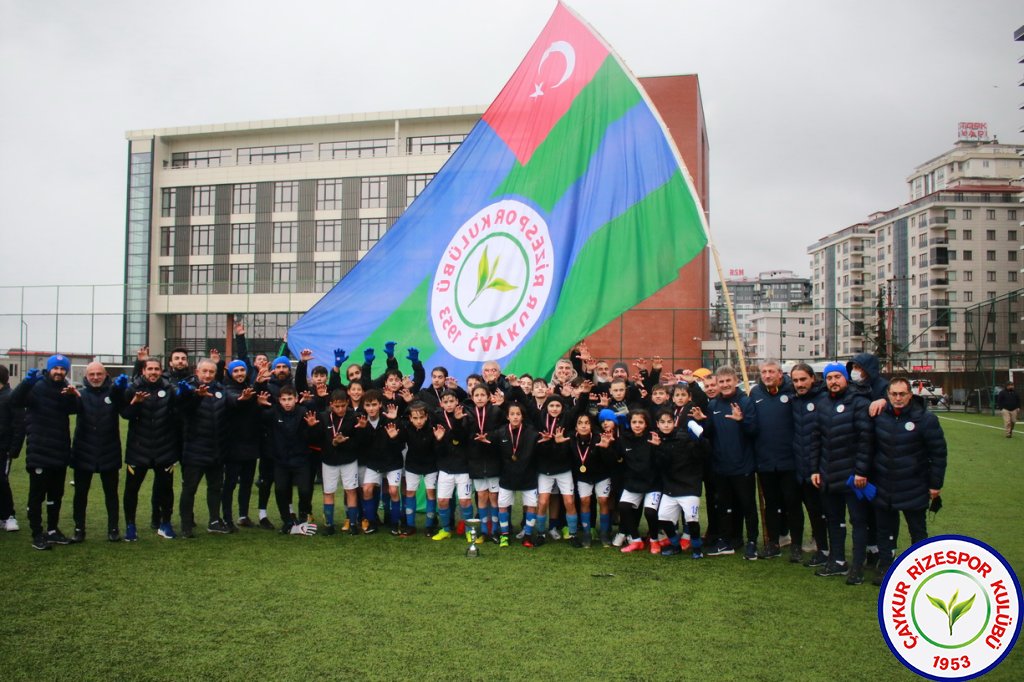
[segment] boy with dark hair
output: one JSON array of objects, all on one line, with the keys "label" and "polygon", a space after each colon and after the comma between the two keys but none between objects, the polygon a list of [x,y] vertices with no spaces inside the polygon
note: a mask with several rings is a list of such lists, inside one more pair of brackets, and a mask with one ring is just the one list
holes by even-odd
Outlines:
[{"label": "boy with dark hair", "polygon": [[258,398],[259,404],[265,408],[262,418],[266,426],[275,464],[275,475],[274,484],[276,501],[282,521],[282,534],[313,535],[318,531],[315,523],[305,521],[298,522],[290,511],[293,487],[298,489],[298,511],[301,519],[308,519],[312,512],[312,477],[310,471],[308,444],[308,430],[318,423],[315,414],[309,413],[299,404],[296,389],[291,386],[284,386],[280,389],[276,405],[271,404],[269,393],[261,393]]},{"label": "boy with dark hair", "polygon": [[437,442],[430,424],[427,405],[421,401],[414,401],[408,407],[408,415],[402,428],[402,436],[406,446],[405,467],[405,496],[404,501],[405,525],[402,531],[402,536],[415,534],[416,496],[421,480],[424,484],[426,496],[426,513],[425,534],[432,537],[436,523],[436,493],[438,474],[436,447]]},{"label": "boy with dark hair", "polygon": [[[685,418],[682,425],[677,428],[675,416],[668,410],[661,410],[656,415],[656,423],[661,443],[655,448],[655,460],[660,473],[663,493],[658,510],[658,521],[668,538],[668,545],[661,548],[662,556],[674,556],[692,547],[692,556],[696,559],[702,558],[702,542],[700,534],[699,511],[703,463],[710,449],[709,444],[702,438],[703,429],[694,418]],[[676,529],[681,515],[684,528],[682,538]],[[696,417],[704,416],[697,407]]]},{"label": "boy with dark hair", "polygon": [[439,502],[439,513],[440,528],[432,539],[436,541],[451,538],[453,528],[450,504],[453,495],[457,494],[463,520],[472,518],[472,491],[465,445],[465,441],[468,436],[463,426],[464,410],[455,391],[446,390],[441,396],[440,403],[442,411],[434,427],[434,435],[438,443],[437,458],[439,472],[437,494]]},{"label": "boy with dark hair", "polygon": [[322,459],[323,501],[326,535],[333,535],[335,496],[340,481],[344,491],[346,511],[346,520],[342,530],[353,535],[359,534],[359,511],[358,506],[359,466],[354,435],[359,416],[350,408],[347,392],[344,388],[337,388],[330,394],[330,407],[319,417]]},{"label": "boy with dark hair", "polygon": [[363,513],[369,523],[365,530],[366,535],[377,532],[379,525],[374,494],[376,489],[381,488],[386,480],[390,497],[390,517],[392,535],[400,535],[401,502],[400,490],[403,468],[401,446],[397,421],[397,409],[392,404],[386,414],[382,409],[382,392],[373,388],[363,395],[362,406],[367,420],[356,425],[360,445],[359,450],[361,454],[360,463],[366,467],[363,476]]}]

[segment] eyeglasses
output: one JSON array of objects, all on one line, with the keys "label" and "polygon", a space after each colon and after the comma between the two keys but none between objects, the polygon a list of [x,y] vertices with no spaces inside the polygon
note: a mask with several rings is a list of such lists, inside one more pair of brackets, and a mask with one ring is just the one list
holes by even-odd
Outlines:
[{"label": "eyeglasses", "polygon": [[911,395],[911,393],[907,392],[894,392],[890,391],[889,393],[890,397],[895,398],[907,397]]}]

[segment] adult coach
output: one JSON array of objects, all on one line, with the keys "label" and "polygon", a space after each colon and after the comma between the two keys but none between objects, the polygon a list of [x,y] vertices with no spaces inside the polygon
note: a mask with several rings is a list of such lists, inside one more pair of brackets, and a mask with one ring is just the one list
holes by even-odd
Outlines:
[{"label": "adult coach", "polygon": [[1013,382],[1008,382],[1003,390],[996,397],[996,408],[1000,410],[1002,415],[1006,438],[1011,438],[1013,433],[1015,424],[1019,417],[1020,405],[1020,397],[1015,391],[1015,387]]}]

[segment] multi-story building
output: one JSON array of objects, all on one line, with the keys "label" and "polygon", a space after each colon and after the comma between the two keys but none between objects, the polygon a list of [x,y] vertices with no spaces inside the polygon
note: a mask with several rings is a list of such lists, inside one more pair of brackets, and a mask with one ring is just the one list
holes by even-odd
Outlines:
[{"label": "multi-story building", "polygon": [[885,348],[891,362],[913,371],[947,371],[965,369],[973,348],[982,342],[1004,349],[1018,342],[1015,324],[1007,324],[983,339],[975,338],[963,310],[975,304],[1011,294],[1020,289],[1020,186],[1011,183],[1021,174],[1020,146],[984,141],[959,141],[953,149],[919,166],[907,179],[911,201],[895,209],[872,214],[869,220],[827,236],[809,248],[814,279],[816,349],[826,358]]},{"label": "multi-story building", "polygon": [[783,363],[793,361],[801,362],[811,357],[813,342],[813,312],[807,305],[786,309],[764,310],[753,314],[749,319],[751,332],[749,345],[750,353],[749,359],[752,365],[769,358]]},{"label": "multi-story building", "polygon": [[[225,343],[232,320],[244,321],[251,348],[274,351],[285,331],[368,252],[419,194],[479,120],[485,107],[446,108],[128,131],[128,186],[124,350],[128,356],[147,343],[158,354],[180,345],[198,353]],[[708,261],[706,252],[679,271],[681,277],[595,335],[590,347],[604,356],[660,353],[668,361],[699,357],[699,336],[707,335]],[[641,79],[681,151],[705,207],[708,199],[708,145],[697,78],[691,75]]]},{"label": "multi-story building", "polygon": [[[788,270],[763,271],[755,277],[737,277],[725,280],[733,305],[737,326],[746,344],[751,341],[755,332],[753,320],[758,313],[768,311],[790,310],[810,303],[811,283],[809,279]],[[717,337],[731,333],[721,282],[715,282],[715,289],[717,297],[714,312],[714,325]]]}]

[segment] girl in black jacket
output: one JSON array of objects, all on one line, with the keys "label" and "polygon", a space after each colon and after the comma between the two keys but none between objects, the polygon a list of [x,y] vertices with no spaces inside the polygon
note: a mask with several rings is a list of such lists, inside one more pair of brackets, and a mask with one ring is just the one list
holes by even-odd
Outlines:
[{"label": "girl in black jacket", "polygon": [[[657,509],[660,502],[660,493],[657,489],[657,476],[654,464],[653,447],[661,443],[657,433],[651,433],[649,415],[643,409],[634,409],[629,412],[629,429],[624,431],[616,441],[617,449],[623,465],[623,489],[618,506],[620,522],[620,532],[628,542],[620,551],[627,553],[643,549],[644,543],[639,533],[640,510],[642,505],[650,527],[656,534],[657,522]],[[607,447],[607,436],[602,436],[602,447]]]}]

